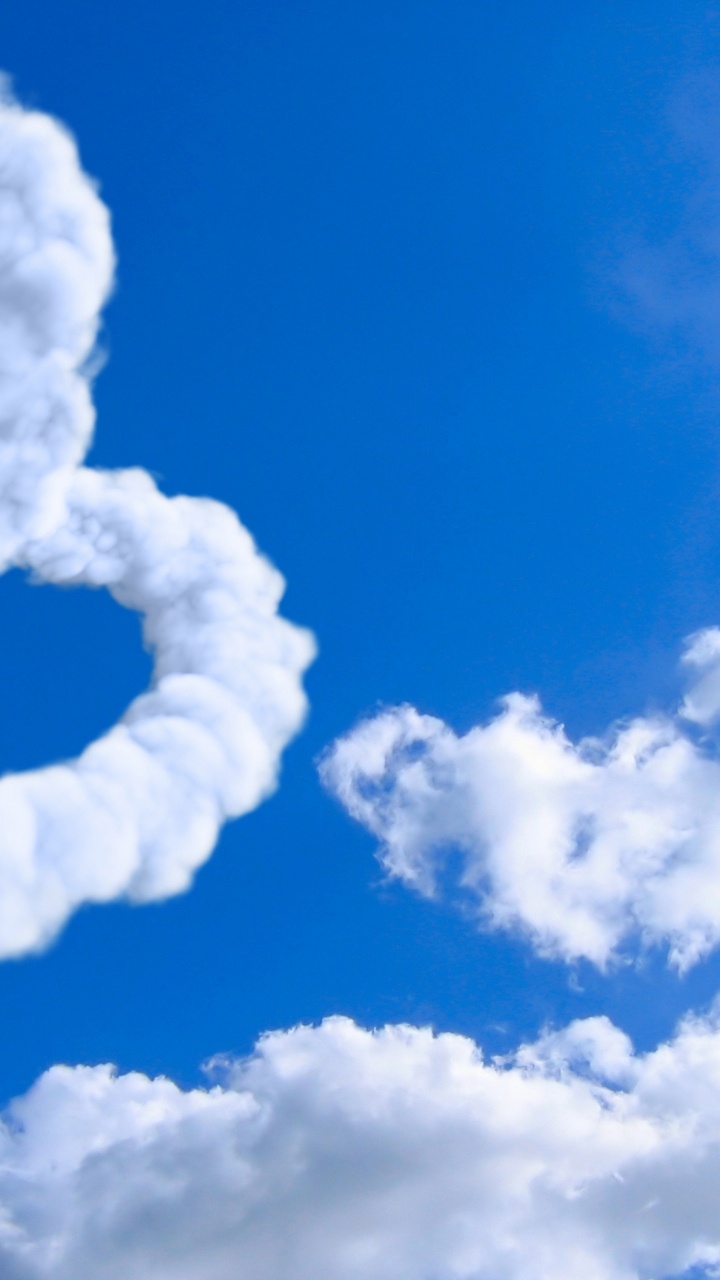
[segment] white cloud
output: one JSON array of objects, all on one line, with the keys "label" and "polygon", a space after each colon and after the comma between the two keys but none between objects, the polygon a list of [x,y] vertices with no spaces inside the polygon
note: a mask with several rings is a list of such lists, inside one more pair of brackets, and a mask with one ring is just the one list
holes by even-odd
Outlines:
[{"label": "white cloud", "polygon": [[323,780],[353,815],[381,840],[380,859],[389,874],[430,897],[460,861],[457,882],[489,926],[520,929],[542,953],[571,960],[582,956],[602,967],[628,942],[668,944],[671,962],[685,969],[720,942],[720,761],[710,730],[720,711],[720,630],[711,629],[693,637],[683,659],[694,681],[677,716],[640,718],[613,727],[603,742],[591,738],[573,745],[560,725],[544,716],[537,699],[512,693],[497,717],[459,737],[441,721],[406,706],[382,712],[336,742],[320,764]]},{"label": "white cloud", "polygon": [[96,337],[100,309],[112,284],[113,252],[107,211],[80,166],[74,143],[60,125],[43,114],[25,111],[6,97],[0,104],[0,571],[16,564],[47,582],[107,587],[118,603],[140,612],[155,662],[151,691],[134,701],[118,725],[73,762],[0,779],[0,957],[44,945],[78,904],[124,895],[140,902],[180,892],[210,853],[223,821],[253,809],[275,785],[280,752],[302,723],[306,704],[299,678],[314,654],[312,638],[277,615],[284,580],[255,549],[251,537],[230,510],[206,499],[165,498],[143,470],[104,472],[81,467],[95,422],[85,366]]},{"label": "white cloud", "polygon": [[471,1040],[403,1026],[367,1033],[345,1018],[264,1037],[251,1059],[224,1065],[224,1085],[185,1093],[169,1081],[135,1074],[116,1077],[108,1067],[53,1067],[10,1111],[0,1132],[0,1260],[3,1280],[236,1280],[530,1280],[654,1280],[720,1261],[720,1031],[716,1019],[688,1020],[672,1041],[646,1056],[635,1056],[627,1039],[604,1018],[588,1019],[523,1048],[510,1063],[486,1063]]}]

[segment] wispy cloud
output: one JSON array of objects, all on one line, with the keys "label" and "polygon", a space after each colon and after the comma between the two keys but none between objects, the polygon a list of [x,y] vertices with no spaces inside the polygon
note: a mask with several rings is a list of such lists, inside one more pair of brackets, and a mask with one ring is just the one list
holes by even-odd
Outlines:
[{"label": "wispy cloud", "polygon": [[6,95],[0,106],[0,569],[16,564],[57,585],[106,586],[119,604],[143,614],[144,639],[156,657],[151,689],[132,704],[120,723],[72,762],[0,779],[0,958],[43,946],[80,903],[124,896],[142,902],[184,890],[214,846],[222,822],[254,808],[275,784],[280,752],[302,723],[306,704],[299,677],[314,655],[311,636],[277,616],[283,582],[230,510],[207,499],[165,498],[143,470],[104,472],[81,466],[92,435],[94,416],[86,370],[97,332],[99,312],[112,284],[113,256],[108,213],[79,164],[75,144],[62,127],[44,114],[25,111]]},{"label": "wispy cloud", "polygon": [[[675,90],[668,104],[665,144],[648,164],[649,180],[662,188],[662,199],[651,204],[653,217],[639,211],[633,219],[634,227],[624,233],[615,268],[609,272],[614,282],[612,303],[631,324],[669,340],[686,358],[704,357],[716,365],[720,355],[720,72],[710,69],[687,76]],[[663,221],[653,220],[659,208],[663,210]]]}]

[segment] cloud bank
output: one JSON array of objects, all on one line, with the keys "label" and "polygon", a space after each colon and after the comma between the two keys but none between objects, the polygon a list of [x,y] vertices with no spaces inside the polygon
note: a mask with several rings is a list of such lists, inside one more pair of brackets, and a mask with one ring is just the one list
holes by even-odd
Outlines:
[{"label": "cloud bank", "polygon": [[472,1040],[400,1025],[371,1033],[342,1018],[268,1035],[248,1060],[223,1063],[224,1083],[210,1090],[184,1092],[168,1080],[115,1074],[110,1067],[53,1067],[9,1110],[0,1129],[0,1260],[3,1280],[229,1280],[280,1280],[579,1280],[655,1280],[704,1265],[714,1275],[720,1262],[720,1025],[715,1017],[686,1020],[673,1040],[645,1056],[636,1056],[626,1037],[605,1018],[583,1020],[521,1049],[509,1063],[487,1063]]},{"label": "cloud bank", "polygon": [[589,739],[573,744],[560,726],[544,715],[536,698],[510,694],[497,717],[460,737],[441,721],[406,706],[389,710],[363,723],[333,745],[320,764],[322,779],[349,811],[382,842],[379,857],[390,876],[431,897],[452,876],[489,926],[520,930],[541,953],[570,961],[583,957],[603,968],[629,942],[668,945],[671,963],[684,970],[720,942],[720,760],[712,730],[720,713],[720,629],[708,629],[692,638],[683,657],[693,682],[676,716],[641,717],[612,728],[604,740]]},{"label": "cloud bank", "polygon": [[97,335],[99,312],[112,285],[114,258],[107,210],[81,169],[75,145],[63,128],[45,114],[25,111],[6,95],[0,103],[0,570],[22,566],[41,580],[61,585],[106,586],[118,603],[142,614],[144,639],[156,658],[150,690],[133,702],[119,724],[71,762],[0,779],[0,958],[44,946],[79,903],[124,897],[143,902],[183,891],[216,842],[221,823],[254,808],[274,788],[280,752],[302,723],[306,705],[300,679],[314,652],[311,636],[277,616],[284,583],[230,510],[210,500],[163,496],[142,470],[106,472],[82,467],[95,424],[86,365]]}]

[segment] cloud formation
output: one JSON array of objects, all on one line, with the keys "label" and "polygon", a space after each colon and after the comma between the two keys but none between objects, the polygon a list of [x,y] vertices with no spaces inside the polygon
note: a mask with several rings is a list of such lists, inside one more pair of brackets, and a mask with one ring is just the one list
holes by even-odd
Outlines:
[{"label": "cloud formation", "polygon": [[369,1032],[342,1018],[264,1037],[249,1060],[222,1063],[223,1084],[185,1093],[168,1080],[115,1074],[110,1067],[54,1067],[11,1107],[0,1130],[0,1260],[3,1280],[223,1280],[240,1275],[245,1280],[488,1280],[655,1280],[703,1264],[713,1275],[720,1260],[720,1025],[712,1018],[686,1020],[673,1040],[645,1056],[635,1055],[627,1038],[604,1017],[577,1022],[522,1049],[509,1062],[486,1062],[472,1040],[404,1026]]},{"label": "cloud formation", "polygon": [[71,762],[0,779],[0,958],[44,946],[79,903],[124,897],[143,902],[181,892],[213,848],[222,822],[253,809],[275,786],[280,753],[303,721],[306,705],[300,677],[314,654],[313,638],[277,615],[284,583],[228,508],[206,499],[166,498],[142,470],[106,472],[82,467],[95,424],[86,365],[96,338],[100,310],[111,288],[114,258],[107,210],[80,166],[75,145],[63,128],[45,114],[24,111],[6,95],[0,104],[0,572],[13,565],[29,569],[38,579],[60,585],[106,586],[118,603],[142,614],[144,638],[155,658],[151,689],[133,702],[119,724]]},{"label": "cloud formation", "polygon": [[542,954],[572,960],[583,957],[603,968],[628,942],[668,945],[670,962],[684,970],[720,942],[720,763],[712,730],[720,714],[720,630],[711,628],[691,638],[683,660],[693,682],[676,716],[639,717],[611,728],[604,740],[586,739],[574,745],[559,724],[544,715],[537,699],[515,693],[504,699],[500,715],[460,737],[439,720],[403,705],[366,720],[332,746],[320,765],[323,781],[352,814],[382,842],[379,857],[390,876],[431,897],[451,874],[488,926],[520,930]]}]

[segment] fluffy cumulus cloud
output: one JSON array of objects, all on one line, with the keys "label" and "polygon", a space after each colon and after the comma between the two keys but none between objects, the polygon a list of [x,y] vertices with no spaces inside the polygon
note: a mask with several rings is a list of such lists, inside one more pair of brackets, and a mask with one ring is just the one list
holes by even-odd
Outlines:
[{"label": "fluffy cumulus cloud", "polygon": [[571,960],[583,957],[603,967],[630,941],[668,946],[671,963],[685,969],[720,942],[720,761],[714,729],[720,713],[720,630],[710,629],[691,638],[683,662],[692,679],[686,698],[675,716],[640,717],[613,727],[604,738],[570,742],[562,727],[544,715],[536,698],[512,694],[504,700],[500,715],[460,737],[441,721],[406,706],[388,710],[363,723],[335,743],[321,763],[322,778],[352,814],[381,841],[380,859],[391,876],[430,896],[452,876],[489,926],[520,929],[542,953]]},{"label": "fluffy cumulus cloud", "polygon": [[113,281],[113,251],[107,210],[81,169],[74,143],[60,125],[42,113],[24,111],[6,95],[0,104],[0,572],[15,564],[50,583],[107,587],[118,603],[139,612],[155,662],[151,689],[132,704],[119,724],[72,762],[0,779],[0,957],[43,946],[78,904],[124,896],[142,902],[182,891],[213,848],[221,823],[255,807],[274,787],[280,751],[300,726],[306,706],[300,678],[314,651],[310,635],[277,616],[284,583],[231,511],[212,500],[164,496],[142,470],[105,472],[81,466],[95,426],[87,369],[97,332],[99,313]]},{"label": "fluffy cumulus cloud", "polygon": [[185,1093],[168,1080],[116,1074],[108,1067],[54,1067],[11,1107],[0,1130],[0,1267],[4,1280],[226,1280],[319,1280],[657,1280],[697,1268],[714,1275],[720,1258],[720,1028],[715,1018],[687,1020],[674,1039],[646,1056],[635,1055],[627,1038],[603,1017],[581,1021],[521,1049],[510,1062],[486,1062],[472,1040],[409,1027],[389,1027],[373,1034],[337,1017],[319,1026],[268,1035],[248,1060],[223,1064],[223,1084]]}]

